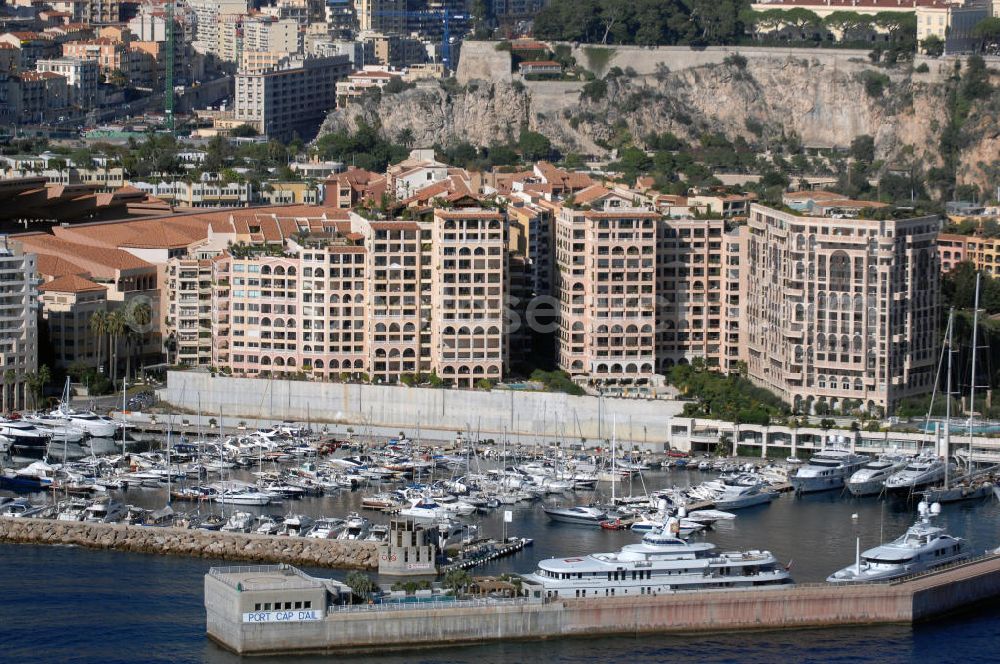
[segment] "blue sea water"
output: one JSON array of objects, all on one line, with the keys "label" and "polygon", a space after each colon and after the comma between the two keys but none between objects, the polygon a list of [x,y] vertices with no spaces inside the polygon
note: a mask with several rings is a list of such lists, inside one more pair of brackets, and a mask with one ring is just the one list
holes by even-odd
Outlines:
[{"label": "blue sea water", "polygon": [[[115,663],[120,662],[203,662],[229,664],[241,659],[210,642],[204,635],[203,574],[218,561],[58,547],[0,544],[0,664],[31,662]],[[999,601],[953,617],[913,626],[889,626],[802,630],[555,640],[418,650],[377,656],[379,663],[590,662],[730,662],[734,664],[790,662],[991,662],[1000,659],[1000,605]],[[855,537],[860,535],[864,549],[898,535],[913,521],[913,507],[901,501],[849,500],[832,493],[798,498],[786,494],[771,505],[742,511],[737,521],[720,525],[705,537],[723,549],[768,548],[791,565],[797,582],[814,582],[853,561]],[[505,571],[529,572],[540,557],[613,550],[638,538],[635,534],[550,524],[536,507],[517,507],[511,533],[535,537],[535,546],[475,572],[489,574]],[[1000,506],[992,502],[946,506],[940,520],[951,533],[966,537],[977,550],[1000,544]],[[341,515],[359,500],[357,493],[296,503],[296,510]],[[253,658],[252,662],[362,662],[374,657],[322,657]],[[493,515],[481,524],[486,532],[498,531],[500,518]],[[309,570],[320,575],[343,576],[341,571]]]}]

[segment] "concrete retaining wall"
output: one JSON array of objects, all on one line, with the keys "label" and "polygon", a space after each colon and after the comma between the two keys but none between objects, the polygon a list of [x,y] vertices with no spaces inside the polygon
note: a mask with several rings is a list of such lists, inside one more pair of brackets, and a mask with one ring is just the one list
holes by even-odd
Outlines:
[{"label": "concrete retaining wall", "polygon": [[[868,58],[868,51],[848,49],[802,49],[790,48],[719,46],[700,48],[681,46],[646,47],[636,46],[605,46],[581,44],[573,48],[573,54],[579,65],[589,68],[596,64],[606,62],[605,66],[595,67],[597,76],[602,76],[612,67],[617,66],[623,69],[630,67],[640,75],[654,75],[658,65],[662,64],[671,70],[677,70],[722,63],[728,55],[737,53],[748,59],[764,58],[769,59],[791,58],[810,61],[827,66],[852,69],[871,68]],[[600,53],[599,58],[587,54]],[[609,53],[601,53],[602,48]]]},{"label": "concrete retaining wall", "polygon": [[170,371],[168,375],[168,387],[160,393],[162,399],[190,411],[200,410],[206,417],[243,417],[250,426],[258,416],[290,420],[352,424],[359,433],[362,426],[388,427],[406,431],[411,437],[417,428],[449,432],[450,438],[458,431],[498,438],[506,432],[510,436],[543,436],[550,440],[579,441],[582,437],[592,442],[611,438],[614,419],[619,442],[649,447],[661,452],[666,441],[670,418],[682,412],[683,403],[678,401],[606,398],[526,391],[481,391],[220,377],[200,372]]},{"label": "concrete retaining wall", "polygon": [[243,561],[276,563],[281,562],[298,565],[371,570],[377,569],[377,543],[364,542],[278,537],[250,534],[212,532],[195,529],[165,528],[59,521],[46,519],[2,518],[0,522],[0,541],[20,543],[73,545],[97,549],[110,549],[130,552],[179,555]]}]

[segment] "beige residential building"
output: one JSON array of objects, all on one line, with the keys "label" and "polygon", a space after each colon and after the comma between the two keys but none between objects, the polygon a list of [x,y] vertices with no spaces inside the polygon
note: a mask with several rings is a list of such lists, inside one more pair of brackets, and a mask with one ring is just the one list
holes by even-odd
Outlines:
[{"label": "beige residential building", "polygon": [[296,132],[305,139],[313,136],[326,115],[336,105],[336,82],[346,76],[351,69],[347,56],[332,56],[325,58],[308,58],[288,62],[275,69],[256,72],[241,72],[236,75],[234,116],[237,121],[251,125],[259,132],[272,138],[288,139]]},{"label": "beige residential building", "polygon": [[839,410],[846,404],[891,413],[906,396],[925,393],[932,388],[936,363],[936,321],[939,293],[939,267],[936,243],[938,224],[936,217],[885,220],[805,216],[753,204],[748,225],[748,239],[741,269],[745,272],[744,293],[741,297],[741,332],[750,379],[772,390],[802,412]]},{"label": "beige residential building", "polygon": [[592,384],[599,389],[618,392],[641,391],[656,381],[656,312],[657,282],[656,272],[657,224],[661,216],[644,208],[623,207],[613,210],[578,210],[563,206],[556,214],[555,233],[556,288],[560,305],[560,327],[557,340],[559,366],[578,381]]},{"label": "beige residential building", "polygon": [[724,219],[662,218],[657,225],[657,365],[663,374],[676,364],[689,363],[698,358],[703,359],[707,366],[723,371],[731,371],[739,357],[734,355],[738,347],[738,326],[730,326],[739,320],[739,230]]},{"label": "beige residential building", "polygon": [[473,208],[451,210],[435,209],[431,237],[431,366],[438,376],[459,386],[470,387],[483,379],[497,381],[501,379],[507,358],[506,331],[507,258],[504,216],[498,212]]},{"label": "beige residential building", "polygon": [[408,8],[406,0],[354,0],[355,11],[360,31],[372,31],[397,34],[405,32],[407,24],[407,18],[405,14]]},{"label": "beige residential building", "polygon": [[246,17],[243,23],[243,49],[264,52],[277,52],[300,53],[302,49],[302,38],[299,28],[299,23],[293,19],[278,19],[271,16],[254,15]]},{"label": "beige residential building", "polygon": [[246,14],[249,6],[248,0],[188,0],[188,5],[195,15],[195,40],[192,45],[198,52],[205,53],[211,52],[217,54],[218,46],[218,37],[219,17],[231,14]]},{"label": "beige residential building", "polygon": [[92,367],[97,365],[99,338],[92,330],[90,321],[94,313],[107,310],[107,287],[93,281],[85,276],[77,274],[65,274],[46,280],[39,288],[39,300],[41,307],[41,317],[47,327],[50,346],[59,367],[67,368],[77,365]]},{"label": "beige residential building", "polygon": [[213,260],[213,365],[244,375],[304,373],[321,379],[366,378],[379,382],[397,382],[405,374],[436,374],[451,383],[469,388],[482,379],[499,380],[505,370],[504,315],[505,264],[503,215],[476,208],[436,212],[433,221],[370,221],[354,214],[288,218],[252,213],[233,216],[237,240],[232,252]]},{"label": "beige residential building", "polygon": [[368,360],[373,380],[395,383],[402,374],[429,374],[431,370],[430,321],[433,314],[430,298],[431,274],[430,254],[422,249],[422,232],[420,224],[412,221],[369,221],[354,219],[364,237],[366,288],[365,300],[368,304],[365,334],[368,344]]}]

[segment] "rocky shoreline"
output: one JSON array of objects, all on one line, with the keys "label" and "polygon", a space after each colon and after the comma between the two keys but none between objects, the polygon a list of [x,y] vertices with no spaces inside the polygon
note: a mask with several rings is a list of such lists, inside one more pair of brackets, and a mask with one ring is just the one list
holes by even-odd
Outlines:
[{"label": "rocky shoreline", "polygon": [[259,563],[284,563],[305,566],[346,569],[376,570],[378,565],[377,543],[282,537],[251,534],[214,532],[191,529],[134,526],[118,524],[88,523],[25,518],[2,518],[0,522],[0,542],[64,545],[139,553],[178,555]]}]

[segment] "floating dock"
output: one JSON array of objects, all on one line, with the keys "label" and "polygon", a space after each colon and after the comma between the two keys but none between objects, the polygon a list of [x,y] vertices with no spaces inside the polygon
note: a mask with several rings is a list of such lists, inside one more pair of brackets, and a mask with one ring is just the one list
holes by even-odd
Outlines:
[{"label": "floating dock", "polygon": [[[702,632],[884,624],[908,624],[966,608],[973,604],[1000,596],[1000,555],[990,554],[949,568],[885,583],[854,585],[813,584],[763,589],[682,592],[656,596],[580,599],[544,598],[539,588],[524,584],[530,596],[514,599],[479,599],[403,604],[342,604],[343,595],[326,589],[325,582],[288,567],[253,568],[242,574],[236,568],[214,569],[204,578],[208,636],[229,650],[243,655],[306,652],[369,652],[520,639],[677,632]],[[309,602],[310,611],[296,610]]]}]

